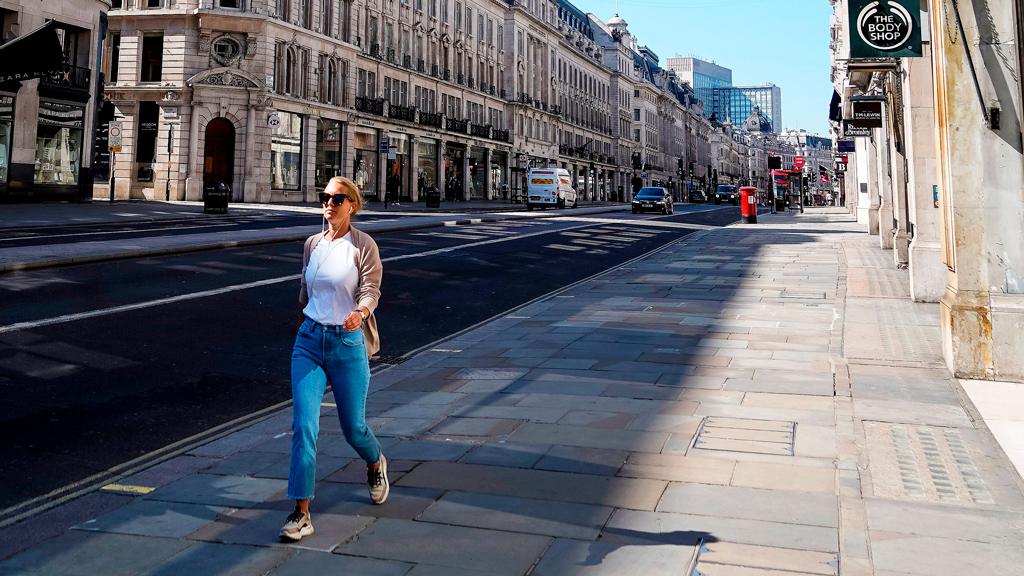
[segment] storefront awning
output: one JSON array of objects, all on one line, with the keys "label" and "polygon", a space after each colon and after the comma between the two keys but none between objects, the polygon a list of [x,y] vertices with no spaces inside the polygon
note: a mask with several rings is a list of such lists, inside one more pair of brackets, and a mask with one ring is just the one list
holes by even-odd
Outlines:
[{"label": "storefront awning", "polygon": [[63,68],[63,52],[56,31],[57,22],[50,21],[40,27],[0,46],[0,83],[31,79],[53,74]]},{"label": "storefront awning", "polygon": [[834,90],[829,109],[829,120],[836,122],[841,122],[843,118],[841,107],[842,101],[840,94]]}]

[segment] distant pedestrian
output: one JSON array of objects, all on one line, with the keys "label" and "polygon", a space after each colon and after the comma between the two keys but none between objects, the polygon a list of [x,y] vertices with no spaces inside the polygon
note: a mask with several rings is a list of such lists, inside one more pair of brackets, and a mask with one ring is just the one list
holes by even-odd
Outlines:
[{"label": "distant pedestrian", "polygon": [[280,533],[283,539],[296,541],[314,532],[309,511],[309,501],[313,497],[316,469],[316,449],[322,398],[327,384],[331,385],[343,434],[350,445],[367,464],[367,478],[371,502],[382,505],[388,497],[387,461],[375,436],[366,424],[365,407],[370,377],[368,360],[380,347],[374,314],[379,300],[382,266],[377,245],[371,237],[351,226],[351,219],[362,209],[362,198],[354,182],[344,177],[331,178],[320,199],[328,229],[307,239],[304,246],[300,294],[301,320],[291,356],[291,373],[293,408],[291,460],[287,496],[297,502]]}]

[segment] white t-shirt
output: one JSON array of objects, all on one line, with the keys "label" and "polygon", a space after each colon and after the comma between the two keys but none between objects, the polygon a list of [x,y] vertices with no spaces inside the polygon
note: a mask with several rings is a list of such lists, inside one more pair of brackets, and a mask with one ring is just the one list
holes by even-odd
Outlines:
[{"label": "white t-shirt", "polygon": [[343,324],[345,317],[356,308],[355,297],[359,279],[358,269],[355,260],[355,250],[349,233],[341,237],[328,242],[324,240],[319,241],[310,256],[305,273],[305,277],[309,298],[308,304],[303,311],[304,315],[323,325],[335,326]]}]

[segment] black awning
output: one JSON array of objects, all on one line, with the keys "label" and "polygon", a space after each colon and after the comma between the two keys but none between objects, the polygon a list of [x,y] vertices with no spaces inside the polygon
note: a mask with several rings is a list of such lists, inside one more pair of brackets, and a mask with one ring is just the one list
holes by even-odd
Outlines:
[{"label": "black awning", "polygon": [[834,91],[830,105],[829,114],[829,120],[836,122],[842,122],[842,115],[841,104],[842,102],[840,94],[834,90]]},{"label": "black awning", "polygon": [[57,22],[51,21],[0,46],[0,83],[12,81],[32,79],[53,74],[63,69],[63,53],[56,30]]}]

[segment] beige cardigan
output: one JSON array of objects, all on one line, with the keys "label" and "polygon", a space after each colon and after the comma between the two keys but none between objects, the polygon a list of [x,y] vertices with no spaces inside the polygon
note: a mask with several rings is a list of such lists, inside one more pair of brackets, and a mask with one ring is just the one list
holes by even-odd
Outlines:
[{"label": "beige cardigan", "polygon": [[[368,357],[378,353],[380,346],[374,312],[380,297],[380,286],[382,275],[382,266],[376,242],[367,234],[351,226],[350,231],[350,239],[356,250],[355,258],[359,274],[359,281],[355,298],[357,307],[365,307],[370,313],[369,318],[362,325],[365,337]],[[305,280],[306,269],[312,252],[319,241],[324,237],[325,233],[317,233],[307,239],[304,245],[302,268],[300,279],[301,290],[299,296],[300,310],[305,308],[309,300],[308,290]]]}]

